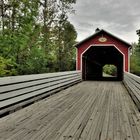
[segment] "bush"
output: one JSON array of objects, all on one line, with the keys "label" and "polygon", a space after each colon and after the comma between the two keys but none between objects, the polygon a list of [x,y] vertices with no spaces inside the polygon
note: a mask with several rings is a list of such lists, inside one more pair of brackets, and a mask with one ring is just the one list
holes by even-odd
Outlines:
[{"label": "bush", "polygon": [[6,59],[0,56],[0,76],[6,76],[17,75],[17,71],[15,70],[15,66],[16,66],[14,62],[10,59]]},{"label": "bush", "polygon": [[115,76],[117,75],[117,69],[115,65],[107,64],[103,67],[103,72],[110,75]]}]

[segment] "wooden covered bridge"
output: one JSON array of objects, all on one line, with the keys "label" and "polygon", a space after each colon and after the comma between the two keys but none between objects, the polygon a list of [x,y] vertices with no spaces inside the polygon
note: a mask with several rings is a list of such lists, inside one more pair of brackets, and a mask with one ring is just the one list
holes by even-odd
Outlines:
[{"label": "wooden covered bridge", "polygon": [[[129,58],[130,44],[120,39],[104,30],[97,30],[95,34],[76,45],[77,49],[77,71],[53,73],[46,74],[30,75],[10,77],[0,78],[0,140],[140,140],[140,77],[134,75],[129,72]],[[106,64],[114,64],[117,68],[117,77],[105,78],[104,79],[102,67]]]},{"label": "wooden covered bridge", "polygon": [[115,65],[117,67],[117,71],[116,80],[123,80],[123,72],[128,72],[130,69],[130,64],[129,66],[130,58],[130,54],[131,44],[130,44],[123,40],[104,30],[100,30],[97,28],[94,34],[91,36],[82,41],[75,45],[77,49],[77,62],[76,66],[77,70],[81,70],[82,72],[82,76],[84,80],[102,80],[104,79],[103,74],[103,69],[104,65],[109,64]]}]

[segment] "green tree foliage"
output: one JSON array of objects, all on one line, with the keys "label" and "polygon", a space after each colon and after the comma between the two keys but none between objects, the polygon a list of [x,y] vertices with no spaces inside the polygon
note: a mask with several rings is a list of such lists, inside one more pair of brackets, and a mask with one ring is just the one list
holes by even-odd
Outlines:
[{"label": "green tree foliage", "polygon": [[56,38],[57,36],[56,41],[56,47],[57,45],[56,52],[57,60],[56,64],[57,62],[57,67],[58,71],[62,71],[71,70],[75,69],[75,53],[76,51],[74,47],[73,46],[75,43],[75,39],[76,41],[77,34],[73,26],[69,21],[65,21],[63,24],[63,27],[61,27],[61,31],[59,30],[59,26],[58,28],[57,26],[55,31],[57,31],[58,32]]},{"label": "green tree foliage", "polygon": [[7,76],[12,75],[16,75],[17,73],[14,67],[15,65],[11,59],[6,59],[0,56],[0,76],[9,75]]},{"label": "green tree foliage", "polygon": [[77,34],[72,24],[68,20],[67,14],[73,11],[72,6],[76,1],[74,0],[29,0],[1,0],[0,5],[0,57],[1,55],[0,62],[0,76],[23,74],[41,73],[59,71],[66,71],[74,69],[75,57],[75,51],[73,45],[75,42]]},{"label": "green tree foliage", "polygon": [[140,76],[140,30],[138,30],[137,33],[139,37],[139,40],[137,44],[135,43],[132,44],[132,53],[131,58],[130,61],[131,59],[130,64],[130,71],[135,74]]},{"label": "green tree foliage", "polygon": [[103,72],[110,75],[115,76],[117,75],[117,67],[115,65],[107,64],[103,67]]}]

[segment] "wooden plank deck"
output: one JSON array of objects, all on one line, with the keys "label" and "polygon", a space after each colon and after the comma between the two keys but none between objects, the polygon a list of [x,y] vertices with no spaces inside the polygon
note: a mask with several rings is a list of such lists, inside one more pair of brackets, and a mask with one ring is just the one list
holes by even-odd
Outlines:
[{"label": "wooden plank deck", "polygon": [[18,111],[12,114],[0,119],[0,140],[140,140],[140,114],[130,97],[127,91],[121,82],[110,82],[98,81],[100,82],[92,81],[87,81],[78,84],[60,92],[25,108]]}]

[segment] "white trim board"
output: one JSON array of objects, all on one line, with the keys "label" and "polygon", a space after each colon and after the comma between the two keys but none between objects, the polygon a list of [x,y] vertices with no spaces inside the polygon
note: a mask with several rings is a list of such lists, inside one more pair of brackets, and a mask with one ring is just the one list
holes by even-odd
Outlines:
[{"label": "white trim board", "polygon": [[99,47],[102,46],[111,46],[116,48],[123,56],[123,70],[125,73],[125,57],[124,53],[113,44],[91,44],[87,49],[83,51],[80,57],[81,63],[81,67],[80,65],[81,68],[80,69],[82,72],[82,58],[85,52],[92,47],[99,46]]}]

